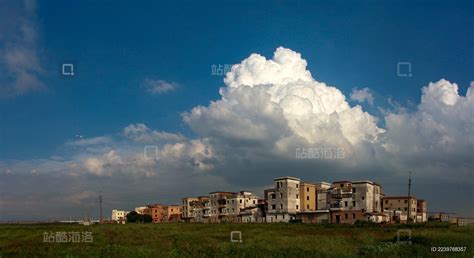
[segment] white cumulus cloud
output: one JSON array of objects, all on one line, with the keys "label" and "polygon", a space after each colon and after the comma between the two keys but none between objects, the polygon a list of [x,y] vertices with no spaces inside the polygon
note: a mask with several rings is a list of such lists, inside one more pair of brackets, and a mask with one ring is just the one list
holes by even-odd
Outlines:
[{"label": "white cumulus cloud", "polygon": [[374,98],[370,90],[367,87],[362,89],[354,88],[350,96],[351,100],[354,100],[360,103],[366,102],[373,106]]}]

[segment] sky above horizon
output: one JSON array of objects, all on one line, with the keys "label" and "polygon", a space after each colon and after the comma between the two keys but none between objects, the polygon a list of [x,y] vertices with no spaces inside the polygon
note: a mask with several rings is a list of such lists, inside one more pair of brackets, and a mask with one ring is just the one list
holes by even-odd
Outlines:
[{"label": "sky above horizon", "polygon": [[[263,198],[263,189],[271,187],[273,178],[285,175],[300,177],[304,181],[371,180],[379,182],[387,195],[406,195],[408,171],[413,171],[413,194],[427,200],[429,211],[446,211],[474,217],[474,38],[473,1],[273,1],[240,1],[178,2],[144,1],[139,4],[125,1],[80,1],[73,4],[62,1],[0,1],[0,220],[44,219],[77,217],[98,214],[98,195],[103,193],[105,214],[112,209],[128,210],[150,203],[178,204],[183,196],[203,195],[216,190],[251,190]],[[343,149],[344,158],[295,158],[296,149]],[[61,75],[61,66],[65,63],[74,63],[74,76]],[[157,146],[156,158],[150,159],[144,156],[144,146]],[[213,67],[225,68],[227,73],[213,72]]]}]

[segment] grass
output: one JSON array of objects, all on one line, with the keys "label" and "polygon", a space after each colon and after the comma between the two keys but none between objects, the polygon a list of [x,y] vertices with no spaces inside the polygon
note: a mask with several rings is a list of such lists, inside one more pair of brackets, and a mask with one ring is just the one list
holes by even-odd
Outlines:
[{"label": "grass", "polygon": [[[298,224],[193,224],[177,223],[175,224],[137,224],[115,225],[94,225],[90,226],[51,224],[37,225],[0,225],[0,257],[6,257],[362,257],[474,257],[474,225],[463,227],[450,226],[445,224],[371,226]],[[80,232],[91,231],[93,235],[93,243],[43,243],[43,232]],[[397,244],[397,229],[408,229],[412,231],[412,244]],[[432,253],[430,247],[449,246],[467,247],[466,252],[454,252]],[[230,238],[230,231],[241,231],[243,243],[231,243]]]}]

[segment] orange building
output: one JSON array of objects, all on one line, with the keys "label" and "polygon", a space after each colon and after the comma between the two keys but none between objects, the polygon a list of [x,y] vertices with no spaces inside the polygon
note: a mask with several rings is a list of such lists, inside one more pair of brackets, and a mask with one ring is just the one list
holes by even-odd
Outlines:
[{"label": "orange building", "polygon": [[167,213],[168,211],[166,206],[159,204],[155,204],[151,205],[148,205],[148,214],[152,217],[153,223],[157,223],[166,221],[168,220]]}]

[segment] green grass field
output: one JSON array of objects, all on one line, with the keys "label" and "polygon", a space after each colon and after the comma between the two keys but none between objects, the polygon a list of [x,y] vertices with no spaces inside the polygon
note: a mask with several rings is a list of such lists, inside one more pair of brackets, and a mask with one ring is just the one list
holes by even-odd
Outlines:
[{"label": "green grass field", "polygon": [[[35,225],[0,225],[0,254],[2,258],[7,257],[362,257],[474,257],[474,226],[458,227],[445,224],[410,225],[371,226],[359,227],[351,225],[270,224],[193,224],[177,223],[175,224],[137,224],[115,225],[94,225],[90,226],[53,224]],[[67,232],[92,232],[93,243],[43,243],[43,232]],[[412,244],[397,244],[397,229],[411,229],[412,237]],[[465,252],[432,252],[430,247],[447,247],[468,247]],[[230,238],[230,231],[242,231],[242,243],[231,243]]]}]

